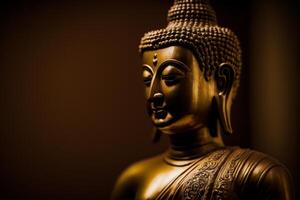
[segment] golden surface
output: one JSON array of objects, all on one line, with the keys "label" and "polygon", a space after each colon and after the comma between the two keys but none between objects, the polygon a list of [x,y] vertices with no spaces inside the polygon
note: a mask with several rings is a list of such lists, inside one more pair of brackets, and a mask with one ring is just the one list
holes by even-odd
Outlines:
[{"label": "golden surface", "polygon": [[[143,68],[146,64],[154,74],[150,85],[145,87],[146,100],[159,91],[167,97],[170,92],[171,98],[165,100],[168,105],[168,101],[182,102],[181,98],[190,102],[189,106],[184,108],[189,112],[178,112],[172,110],[168,110],[175,119],[165,123],[161,128],[159,125],[165,121],[156,122],[155,116],[152,116],[153,124],[158,123],[159,129],[170,138],[170,147],[164,154],[148,159],[136,163],[131,166],[122,174],[117,183],[113,195],[113,199],[138,199],[142,200],[151,199],[209,199],[213,198],[226,199],[292,199],[291,183],[289,175],[286,169],[277,161],[261,153],[246,149],[242,149],[235,147],[224,147],[222,140],[219,136],[212,137],[206,117],[208,118],[209,108],[212,107],[214,95],[219,93],[215,85],[215,81],[212,79],[208,81],[205,80],[196,60],[190,51],[181,47],[168,47],[161,50],[145,52],[143,59],[144,63]],[[184,86],[177,88],[164,87],[164,81],[161,77],[163,73],[162,64],[171,61],[175,60],[183,64],[188,68],[185,73],[186,78],[181,80],[179,84]],[[156,54],[158,59],[157,66],[153,66],[153,58]],[[181,93],[174,99],[173,92]],[[192,104],[201,105],[202,109]],[[179,104],[174,107],[183,106]],[[193,88],[191,91],[187,88]],[[198,116],[207,116],[202,118]]]},{"label": "golden surface", "polygon": [[153,124],[157,128],[155,139],[159,138],[160,133],[169,137],[170,145],[168,150],[162,154],[136,163],[124,171],[118,180],[114,189],[112,199],[117,200],[141,200],[152,199],[156,200],[177,199],[195,200],[218,199],[293,199],[293,193],[289,174],[285,167],[277,161],[266,155],[252,150],[224,146],[221,133],[232,133],[230,114],[232,102],[237,90],[241,65],[238,41],[234,34],[228,29],[217,26],[216,17],[207,0],[175,0],[174,5],[169,11],[167,28],[147,33],[141,41],[140,50],[142,54],[142,76],[144,81],[147,112]]}]

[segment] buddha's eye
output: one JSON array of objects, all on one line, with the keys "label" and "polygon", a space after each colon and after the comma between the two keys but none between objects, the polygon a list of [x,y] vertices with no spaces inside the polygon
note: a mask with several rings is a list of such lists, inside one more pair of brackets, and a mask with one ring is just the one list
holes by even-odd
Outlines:
[{"label": "buddha's eye", "polygon": [[161,77],[164,81],[167,86],[171,86],[176,84],[180,82],[180,80],[184,78],[185,76],[185,72],[181,70],[176,67],[169,65],[164,69],[162,73],[162,77]]},{"label": "buddha's eye", "polygon": [[153,75],[152,74],[152,73],[145,69],[144,69],[142,74],[144,83],[147,87],[149,87],[151,83]]}]

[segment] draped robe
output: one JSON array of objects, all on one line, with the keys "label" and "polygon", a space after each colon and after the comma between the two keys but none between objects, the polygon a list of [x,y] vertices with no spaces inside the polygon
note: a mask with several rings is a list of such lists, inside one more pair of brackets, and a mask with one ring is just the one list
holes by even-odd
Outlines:
[{"label": "draped robe", "polygon": [[[167,177],[163,180],[157,181],[151,172],[155,172],[154,175],[161,178],[162,174],[156,174],[155,167],[157,163],[163,162],[162,157],[158,157],[153,160],[144,161],[134,165],[125,172],[117,185],[113,199],[124,200],[191,200],[234,200],[238,199],[247,200],[289,200],[293,199],[292,189],[290,175],[284,166],[277,161],[262,153],[247,149],[243,149],[236,147],[224,147],[216,149],[190,161],[186,167],[173,177]],[[148,196],[149,187],[153,193]],[[177,166],[173,166],[176,172]],[[168,165],[166,160],[164,165]]]},{"label": "draped robe", "polygon": [[288,173],[284,166],[277,161],[264,154],[252,150],[233,147],[228,148],[228,147],[210,153],[193,162],[186,170],[168,184],[154,199],[157,200],[195,200],[242,199],[292,199],[292,193],[287,189],[292,187],[288,186],[290,182]]}]

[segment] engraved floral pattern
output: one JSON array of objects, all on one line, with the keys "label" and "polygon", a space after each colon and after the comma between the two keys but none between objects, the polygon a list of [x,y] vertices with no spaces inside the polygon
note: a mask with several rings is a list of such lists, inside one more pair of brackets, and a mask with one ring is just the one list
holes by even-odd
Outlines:
[{"label": "engraved floral pattern", "polygon": [[216,172],[228,153],[230,152],[227,150],[221,150],[215,152],[208,157],[203,163],[203,164],[197,167],[197,171],[189,176],[186,181],[182,184],[181,193],[182,191],[182,196],[180,199],[188,200],[201,199],[205,199],[207,195],[207,192],[211,186],[213,181],[213,178]]},{"label": "engraved floral pattern", "polygon": [[211,199],[215,200],[230,199],[234,199],[234,194],[232,190],[232,184],[234,177],[234,173],[243,153],[242,149],[237,149],[239,150],[234,151],[231,156],[229,160],[227,162],[224,171],[220,175],[215,181],[215,186],[214,186]]}]

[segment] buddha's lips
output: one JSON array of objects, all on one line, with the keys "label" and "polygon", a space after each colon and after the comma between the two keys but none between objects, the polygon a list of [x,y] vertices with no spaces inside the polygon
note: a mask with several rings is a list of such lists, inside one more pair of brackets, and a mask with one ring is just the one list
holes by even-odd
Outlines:
[{"label": "buddha's lips", "polygon": [[151,111],[154,113],[159,112],[163,110],[166,111],[167,110],[166,106],[155,106],[155,108],[152,104],[151,107]]},{"label": "buddha's lips", "polygon": [[164,109],[157,109],[153,110],[153,113],[156,119],[163,119],[167,116],[168,112]]}]

